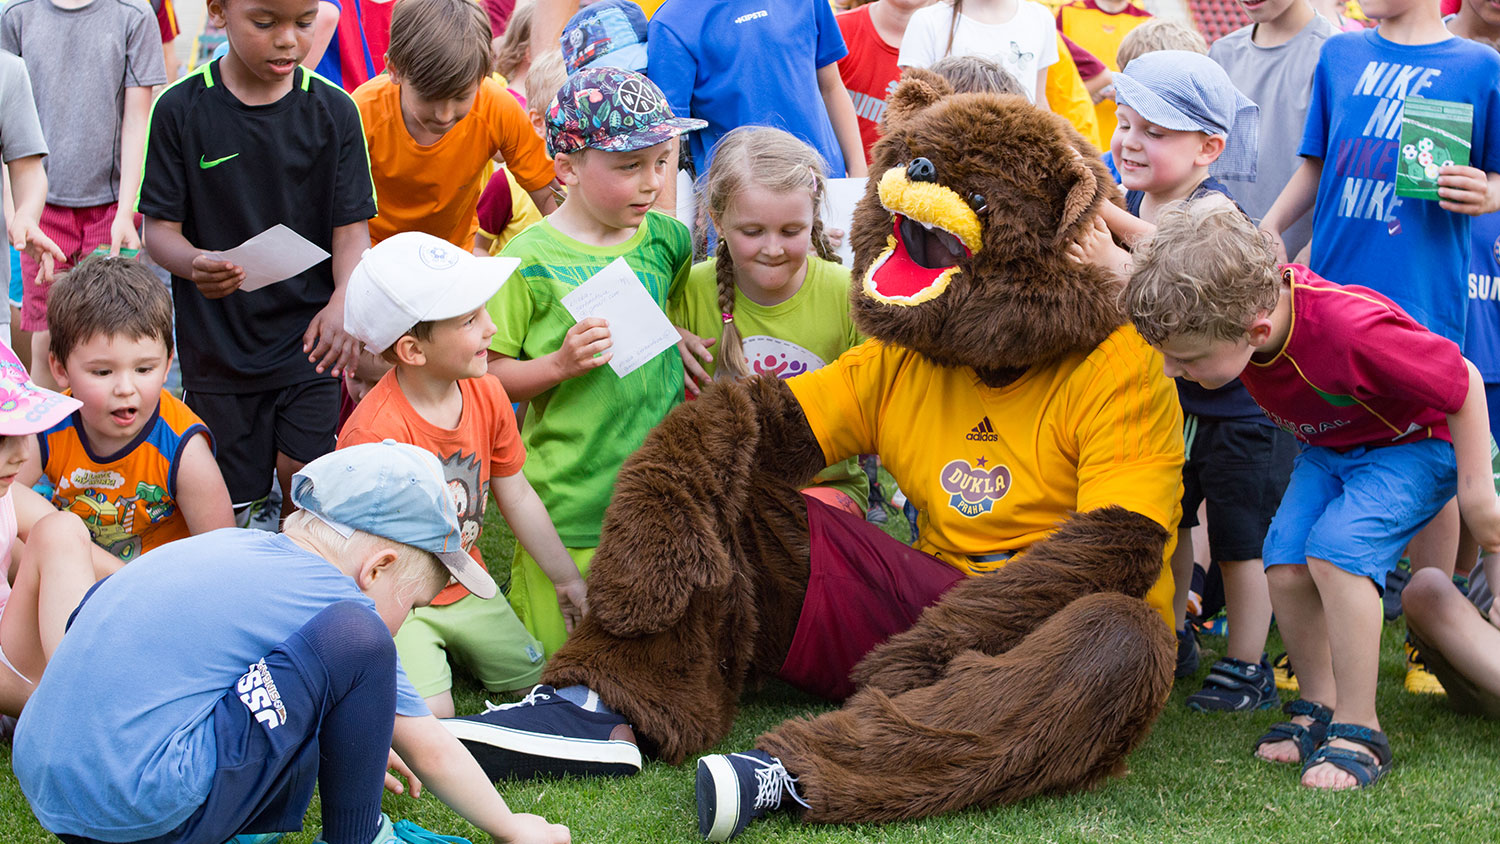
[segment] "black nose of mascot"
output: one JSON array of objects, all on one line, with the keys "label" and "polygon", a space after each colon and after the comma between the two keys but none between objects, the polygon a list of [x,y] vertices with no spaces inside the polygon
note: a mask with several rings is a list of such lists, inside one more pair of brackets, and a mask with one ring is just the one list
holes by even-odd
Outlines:
[{"label": "black nose of mascot", "polygon": [[930,160],[924,157],[920,157],[913,160],[907,167],[907,174],[910,181],[915,182],[936,182],[936,168]]}]

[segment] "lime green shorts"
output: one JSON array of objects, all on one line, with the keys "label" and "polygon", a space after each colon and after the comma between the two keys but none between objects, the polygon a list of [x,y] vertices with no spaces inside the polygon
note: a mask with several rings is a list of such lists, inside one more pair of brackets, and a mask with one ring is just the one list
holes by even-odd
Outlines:
[{"label": "lime green shorts", "polygon": [[[546,656],[550,657],[566,641],[567,633],[552,582],[528,553],[517,542],[512,567],[509,600],[515,615],[532,635],[541,642]],[[595,548],[565,548],[572,558],[582,576],[586,576]]]},{"label": "lime green shorts", "polygon": [[449,659],[473,674],[487,690],[494,692],[527,689],[536,683],[542,671],[544,659],[541,643],[526,631],[507,602],[499,597],[487,600],[468,595],[451,604],[414,609],[394,637],[401,665],[416,691],[425,698],[449,691],[453,685]]}]

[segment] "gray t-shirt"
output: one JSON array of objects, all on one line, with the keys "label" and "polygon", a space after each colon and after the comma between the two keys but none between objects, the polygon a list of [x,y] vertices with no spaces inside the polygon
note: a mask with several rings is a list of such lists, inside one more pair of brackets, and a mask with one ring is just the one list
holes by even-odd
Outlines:
[{"label": "gray t-shirt", "polygon": [[[1260,107],[1260,126],[1256,181],[1250,182],[1221,178],[1232,196],[1255,221],[1261,220],[1303,161],[1297,153],[1309,107],[1313,75],[1323,43],[1338,30],[1325,19],[1317,15],[1287,43],[1274,47],[1261,47],[1252,42],[1253,25],[1236,30],[1212,44],[1208,56],[1224,68],[1234,85]],[[1312,218],[1311,210],[1282,233],[1289,259],[1293,259],[1311,238]]]},{"label": "gray t-shirt", "polygon": [[9,0],[0,14],[0,48],[21,56],[29,72],[38,113],[52,152],[46,160],[49,204],[71,207],[89,207],[117,201],[119,187],[121,127],[125,88],[158,86],[166,82],[164,57],[154,12],[146,0],[95,0],[78,9],[59,8],[50,0]]},{"label": "gray t-shirt", "polygon": [[[7,164],[18,159],[36,155],[46,155],[48,151],[38,117],[27,70],[23,61],[12,53],[0,51],[0,159]],[[8,288],[10,261],[0,261],[0,281]],[[4,231],[8,223],[0,208],[0,231]]]}]

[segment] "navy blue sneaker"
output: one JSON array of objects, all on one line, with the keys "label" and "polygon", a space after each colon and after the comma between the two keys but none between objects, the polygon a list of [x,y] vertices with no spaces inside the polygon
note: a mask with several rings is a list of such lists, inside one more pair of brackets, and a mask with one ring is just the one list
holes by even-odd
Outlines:
[{"label": "navy blue sneaker", "polygon": [[638,773],[643,762],[632,730],[622,715],[587,710],[561,698],[551,686],[537,685],[518,703],[497,706],[487,703],[486,713],[443,720],[444,726],[467,747],[491,780],[544,778],[565,775],[592,776],[620,776]]},{"label": "navy blue sneaker", "polygon": [[808,805],[795,790],[796,778],[790,775],[779,760],[762,751],[752,750],[744,753],[714,754],[699,758],[696,776],[696,791],[700,834],[713,843],[726,841],[742,832],[750,822],[780,808],[784,799],[788,795],[805,809]]},{"label": "navy blue sneaker", "polygon": [[1176,631],[1177,643],[1176,667],[1174,674],[1174,679],[1181,679],[1192,676],[1196,673],[1200,665],[1200,649],[1196,634],[1191,625],[1187,625],[1184,629]]},{"label": "navy blue sneaker", "polygon": [[1265,654],[1257,665],[1228,657],[1220,658],[1212,665],[1201,689],[1187,699],[1186,704],[1191,709],[1202,712],[1238,712],[1268,709],[1280,705],[1274,672]]}]

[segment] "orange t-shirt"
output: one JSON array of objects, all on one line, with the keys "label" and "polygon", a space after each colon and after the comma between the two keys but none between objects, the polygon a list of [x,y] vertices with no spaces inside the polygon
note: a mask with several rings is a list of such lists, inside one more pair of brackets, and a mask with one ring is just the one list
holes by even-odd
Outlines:
[{"label": "orange t-shirt", "polygon": [[498,151],[522,188],[529,192],[547,185],[554,177],[553,167],[541,138],[535,133],[524,110],[504,87],[491,78],[482,79],[472,110],[441,138],[431,145],[418,145],[407,129],[401,112],[399,89],[386,74],[362,84],[352,94],[361,114],[377,199],[378,215],[368,223],[372,244],[401,231],[424,231],[471,251],[477,229],[476,208],[487,174],[486,165]]},{"label": "orange t-shirt", "polygon": [[[442,428],[426,420],[409,403],[398,385],[396,372],[393,368],[372,388],[347,421],[338,438],[338,448],[390,439],[424,448],[439,458],[460,519],[463,546],[482,566],[484,562],[476,541],[482,529],[488,486],[491,476],[508,477],[521,471],[526,456],[509,399],[498,379],[491,375],[457,381],[464,402],[457,428]],[[451,603],[469,593],[455,582],[439,593],[432,606]]]}]

